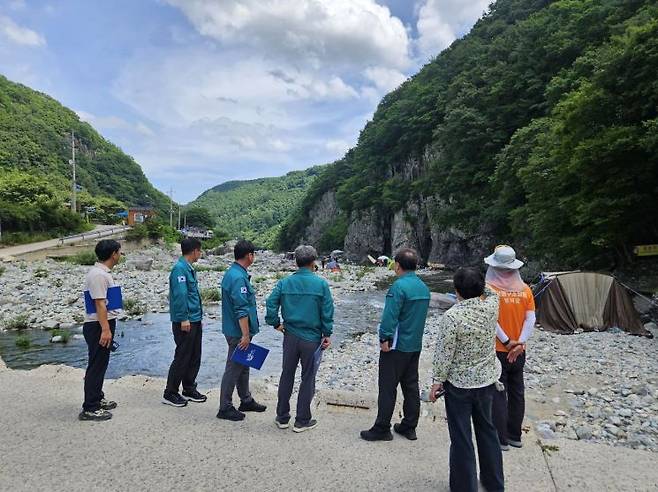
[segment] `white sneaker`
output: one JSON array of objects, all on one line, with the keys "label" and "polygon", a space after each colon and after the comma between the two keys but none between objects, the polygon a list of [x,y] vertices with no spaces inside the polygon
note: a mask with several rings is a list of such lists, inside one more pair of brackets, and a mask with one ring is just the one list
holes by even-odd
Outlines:
[{"label": "white sneaker", "polygon": [[275,419],[275,423],[278,428],[281,429],[286,429],[290,427],[289,421],[287,422],[279,422],[279,421]]},{"label": "white sneaker", "polygon": [[297,433],[300,433],[314,428],[318,425],[317,421],[313,419],[314,420],[310,420],[307,424],[299,424],[296,422],[293,427],[293,431]]}]

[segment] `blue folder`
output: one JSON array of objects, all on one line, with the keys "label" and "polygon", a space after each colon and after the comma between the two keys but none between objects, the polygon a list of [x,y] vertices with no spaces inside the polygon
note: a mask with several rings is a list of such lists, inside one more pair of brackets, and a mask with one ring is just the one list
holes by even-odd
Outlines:
[{"label": "blue folder", "polygon": [[[108,288],[107,293],[107,310],[118,310],[123,308],[121,286],[115,286]],[[84,292],[85,309],[87,314],[96,314],[96,308],[95,303],[90,294],[88,290]]]},{"label": "blue folder", "polygon": [[248,366],[258,370],[260,370],[269,353],[269,350],[263,347],[250,343],[247,349],[243,350],[236,348],[233,353],[231,360],[240,364]]}]

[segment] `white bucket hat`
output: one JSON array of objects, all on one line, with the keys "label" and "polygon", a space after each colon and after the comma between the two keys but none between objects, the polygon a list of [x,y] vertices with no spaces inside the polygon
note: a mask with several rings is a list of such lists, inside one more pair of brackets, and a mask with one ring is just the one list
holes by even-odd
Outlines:
[{"label": "white bucket hat", "polygon": [[512,270],[519,270],[525,263],[515,258],[517,257],[514,249],[507,245],[498,245],[495,249],[493,254],[485,258],[484,262],[488,265],[498,268]]}]

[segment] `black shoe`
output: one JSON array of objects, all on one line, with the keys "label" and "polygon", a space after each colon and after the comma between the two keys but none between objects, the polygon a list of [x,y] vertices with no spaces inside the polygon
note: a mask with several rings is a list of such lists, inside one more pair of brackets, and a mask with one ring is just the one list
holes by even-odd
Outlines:
[{"label": "black shoe", "polygon": [[241,421],[245,419],[245,414],[237,410],[232,406],[225,410],[220,410],[217,414],[216,418],[232,421]]},{"label": "black shoe", "polygon": [[163,396],[162,403],[176,407],[183,407],[189,404],[187,400],[177,393],[167,393],[165,392]]},{"label": "black shoe", "polygon": [[104,421],[112,419],[112,415],[108,410],[99,409],[95,411],[84,411],[86,410],[81,411],[78,417],[80,421]]},{"label": "black shoe", "polygon": [[394,424],[393,428],[396,433],[405,437],[409,440],[413,441],[417,440],[417,436],[415,430],[416,429],[407,429],[403,428],[401,424],[397,423],[398,424]]},{"label": "black shoe", "polygon": [[285,429],[289,428],[289,423],[290,419],[279,419],[279,417],[276,417],[275,419],[275,423],[278,428],[281,429]]},{"label": "black shoe", "polygon": [[254,400],[252,398],[251,402],[244,404],[246,403],[241,403],[241,404],[238,409],[241,412],[265,412],[265,411],[267,407],[258,403]]},{"label": "black shoe", "polygon": [[200,403],[206,402],[207,400],[207,396],[202,394],[195,389],[194,390],[188,391],[184,391],[182,392],[182,396],[189,401]]},{"label": "black shoe", "polygon": [[297,433],[300,433],[315,428],[318,424],[316,420],[313,419],[308,422],[304,424],[303,424],[296,422],[295,423],[293,427],[293,431]]},{"label": "black shoe", "polygon": [[107,400],[103,398],[100,403],[100,408],[103,410],[112,410],[116,408],[117,407],[117,403],[115,401]]},{"label": "black shoe", "polygon": [[383,432],[371,429],[369,430],[361,431],[360,436],[363,439],[367,441],[393,441],[393,436],[390,431],[391,430]]}]

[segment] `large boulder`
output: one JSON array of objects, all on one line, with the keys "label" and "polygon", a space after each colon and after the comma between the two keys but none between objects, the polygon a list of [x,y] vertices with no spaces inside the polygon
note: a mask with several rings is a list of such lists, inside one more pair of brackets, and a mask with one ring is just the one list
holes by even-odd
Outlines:
[{"label": "large boulder", "polygon": [[152,267],[153,263],[153,258],[143,257],[131,258],[128,262],[127,261],[128,266],[136,270],[143,271],[150,271]]},{"label": "large boulder", "polygon": [[219,246],[210,252],[211,254],[220,256],[227,254],[232,254],[237,243],[235,240],[231,240],[224,243],[223,245]]},{"label": "large boulder", "polygon": [[58,328],[60,324],[57,320],[52,319],[48,319],[43,322],[42,327],[45,330],[53,330]]}]

